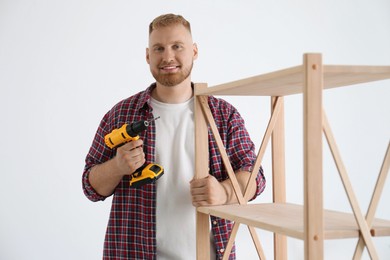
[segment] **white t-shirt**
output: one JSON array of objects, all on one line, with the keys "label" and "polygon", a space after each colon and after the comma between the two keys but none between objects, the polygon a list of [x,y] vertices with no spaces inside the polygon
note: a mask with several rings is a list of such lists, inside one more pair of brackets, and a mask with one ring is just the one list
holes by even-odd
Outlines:
[{"label": "white t-shirt", "polygon": [[194,103],[193,98],[184,103],[176,104],[167,104],[151,99],[151,105],[153,108],[153,113],[155,117],[160,116],[160,119],[155,121],[156,127],[156,163],[160,164],[164,169],[164,175],[157,182],[157,210],[156,214],[157,218],[156,222],[157,234],[157,255],[159,260],[166,259],[172,260],[177,259],[188,259],[195,258],[196,254],[196,244],[195,209],[192,205],[190,193],[190,187],[189,183],[194,174],[194,118],[193,113]]}]

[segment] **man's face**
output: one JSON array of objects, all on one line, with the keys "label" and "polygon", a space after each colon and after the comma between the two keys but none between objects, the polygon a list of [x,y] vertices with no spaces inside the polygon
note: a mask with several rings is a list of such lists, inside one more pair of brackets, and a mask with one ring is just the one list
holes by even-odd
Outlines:
[{"label": "man's face", "polygon": [[149,37],[149,46],[146,50],[146,59],[150,67],[151,73],[157,82],[165,86],[175,86],[181,83],[188,78],[192,70],[193,62],[197,57],[197,48],[193,41],[190,33],[182,24],[170,26],[157,29],[152,32]]}]

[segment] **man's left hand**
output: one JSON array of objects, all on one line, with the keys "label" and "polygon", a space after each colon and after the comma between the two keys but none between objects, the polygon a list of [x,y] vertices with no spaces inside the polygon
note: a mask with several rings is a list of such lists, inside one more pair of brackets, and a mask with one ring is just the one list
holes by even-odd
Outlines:
[{"label": "man's left hand", "polygon": [[226,189],[223,184],[218,181],[214,176],[208,175],[207,177],[200,179],[195,179],[191,180],[190,184],[190,188],[192,199],[192,204],[196,207],[201,206],[222,205],[227,203],[228,197]]}]

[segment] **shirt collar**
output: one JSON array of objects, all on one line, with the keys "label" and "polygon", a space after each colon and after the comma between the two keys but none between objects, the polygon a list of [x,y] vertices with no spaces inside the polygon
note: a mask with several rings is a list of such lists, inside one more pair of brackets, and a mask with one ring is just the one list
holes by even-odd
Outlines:
[{"label": "shirt collar", "polygon": [[[153,83],[141,94],[140,99],[140,103],[139,101],[140,106],[139,109],[144,109],[148,111],[152,111],[153,110],[150,104],[151,99],[151,95],[152,91],[156,88],[156,83]],[[194,89],[194,84],[192,81],[191,84],[192,89]]]},{"label": "shirt collar", "polygon": [[152,108],[150,104],[151,96],[151,94],[153,90],[156,86],[156,83],[152,83],[145,91],[141,92],[139,98],[140,102],[138,102],[139,106],[138,109],[142,109],[148,111],[152,111]]}]

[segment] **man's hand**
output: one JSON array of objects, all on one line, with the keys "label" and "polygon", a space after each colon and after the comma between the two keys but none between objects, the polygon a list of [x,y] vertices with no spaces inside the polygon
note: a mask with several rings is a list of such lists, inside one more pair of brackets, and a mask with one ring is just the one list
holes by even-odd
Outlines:
[{"label": "man's hand", "polygon": [[192,199],[192,203],[194,207],[203,206],[218,205],[222,205],[227,203],[228,197],[226,189],[214,176],[210,175],[205,178],[199,179],[195,179],[191,180],[190,184],[190,188]]},{"label": "man's hand", "polygon": [[145,163],[145,155],[142,148],[143,142],[140,138],[139,140],[129,142],[120,147],[117,148],[117,154],[113,159],[109,160],[104,163],[94,166],[91,170],[89,176],[89,180],[92,186],[96,191],[98,193],[103,196],[107,196],[111,195],[114,191],[116,187],[122,179],[124,175],[129,175]]},{"label": "man's hand", "polygon": [[[238,201],[231,183],[230,179],[225,180],[220,182],[214,177],[211,174],[206,177],[201,179],[193,179],[190,183],[190,188],[192,199],[192,203],[195,207],[202,206],[221,205],[238,203]],[[250,172],[244,171],[237,171],[235,176],[236,176],[238,184],[239,184],[240,192],[244,191],[247,186],[250,175]],[[249,198],[251,198],[255,195],[256,189],[256,184],[252,183],[249,187]]]},{"label": "man's hand", "polygon": [[117,152],[114,158],[116,165],[118,169],[117,173],[121,175],[128,175],[132,173],[140,167],[145,163],[145,155],[143,151],[143,141],[140,139],[133,141],[127,143],[122,146],[117,148]]}]

